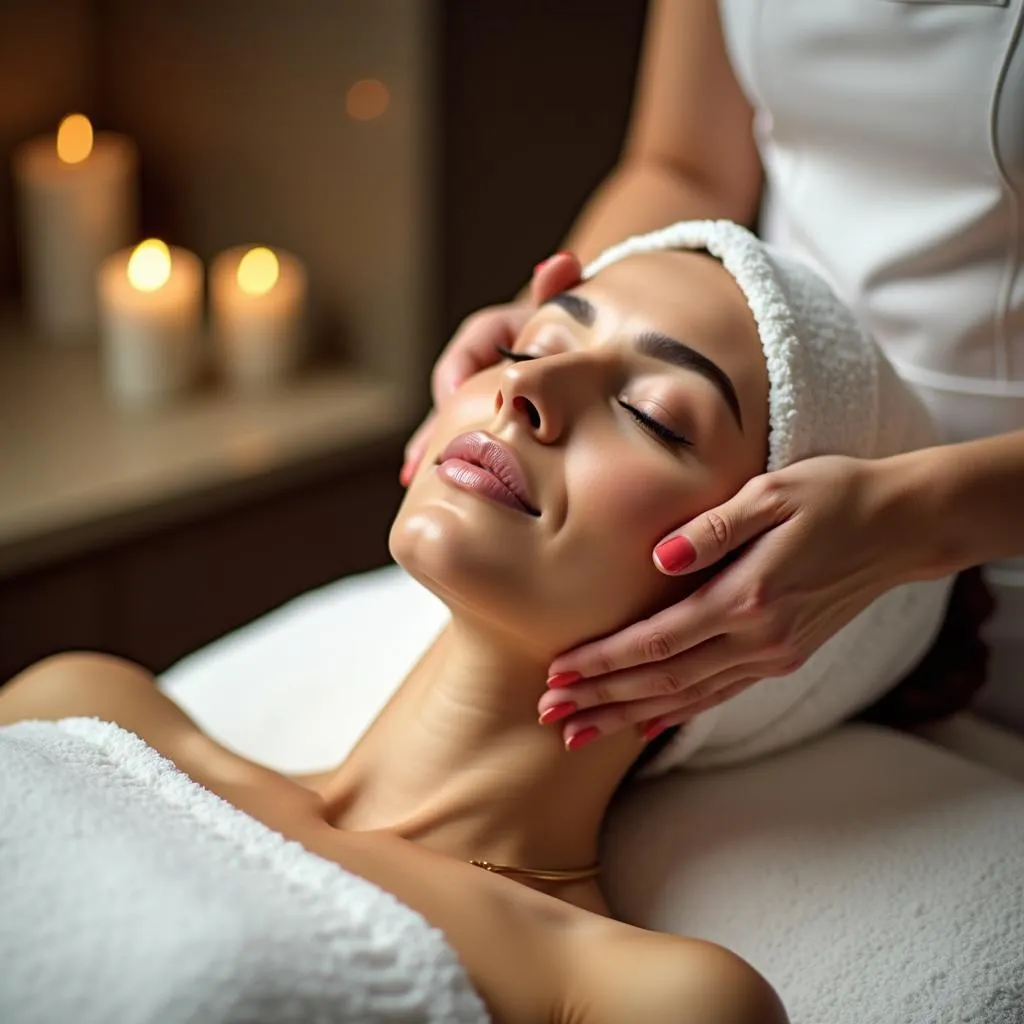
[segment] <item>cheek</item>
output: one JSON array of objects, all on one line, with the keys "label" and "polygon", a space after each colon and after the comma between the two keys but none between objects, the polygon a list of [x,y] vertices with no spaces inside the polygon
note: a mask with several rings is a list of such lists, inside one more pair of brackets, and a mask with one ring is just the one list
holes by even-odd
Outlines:
[{"label": "cheek", "polygon": [[649,456],[638,456],[635,451],[616,458],[585,459],[567,471],[567,487],[572,517],[593,541],[597,536],[623,550],[641,550],[649,554],[651,547],[666,532],[701,511],[706,505],[704,498],[713,482],[711,474],[702,465],[673,464],[653,453]]},{"label": "cheek", "polygon": [[699,464],[673,463],[656,452],[642,453],[633,448],[613,455],[607,446],[602,447],[600,459],[581,456],[568,461],[566,477],[568,508],[562,534],[557,543],[556,564],[564,568],[562,600],[588,609],[587,633],[605,634],[663,607],[686,588],[684,584],[659,572],[652,561],[653,546],[668,532],[709,506],[704,498],[713,482],[709,470]]}]

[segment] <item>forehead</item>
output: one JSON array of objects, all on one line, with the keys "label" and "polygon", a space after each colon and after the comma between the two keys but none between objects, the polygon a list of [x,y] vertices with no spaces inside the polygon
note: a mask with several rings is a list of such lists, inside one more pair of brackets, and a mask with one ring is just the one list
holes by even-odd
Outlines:
[{"label": "forehead", "polygon": [[593,331],[597,338],[621,337],[625,339],[646,331],[659,331],[685,343],[716,363],[732,380],[740,399],[745,419],[749,414],[751,423],[763,419],[767,430],[768,373],[755,321],[743,294],[733,277],[715,258],[701,252],[671,251],[630,256],[602,270],[597,276],[572,290],[590,300],[599,312]]},{"label": "forehead", "polygon": [[701,252],[671,251],[636,255],[619,260],[573,290],[590,299],[597,307],[608,331],[658,330],[677,338],[711,358],[727,358],[731,352],[741,361],[763,361],[763,354],[754,320],[742,292],[733,278],[715,258]]}]

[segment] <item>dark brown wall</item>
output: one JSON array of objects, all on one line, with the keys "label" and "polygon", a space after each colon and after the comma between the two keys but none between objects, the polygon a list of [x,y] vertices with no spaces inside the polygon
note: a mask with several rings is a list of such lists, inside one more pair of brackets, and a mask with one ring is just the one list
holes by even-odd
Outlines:
[{"label": "dark brown wall", "polygon": [[442,315],[445,332],[451,332],[466,314],[484,304],[508,299],[524,284],[534,264],[556,249],[581,205],[617,159],[630,107],[646,7],[644,0],[446,0],[443,28],[443,126],[441,194],[443,252]]}]

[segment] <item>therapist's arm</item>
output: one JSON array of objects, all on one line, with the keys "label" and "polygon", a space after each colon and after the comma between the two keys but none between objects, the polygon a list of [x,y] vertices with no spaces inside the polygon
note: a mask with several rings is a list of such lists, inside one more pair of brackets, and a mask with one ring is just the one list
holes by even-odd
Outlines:
[{"label": "therapist's arm", "polygon": [[737,82],[728,57],[715,0],[651,0],[630,123],[619,164],[582,209],[563,247],[576,253],[584,263],[626,237],[665,226],[681,219],[726,218],[752,227],[759,207],[763,178],[753,134],[753,112]]},{"label": "therapist's arm", "polygon": [[908,514],[920,513],[922,528],[919,533],[923,546],[918,560],[926,576],[939,576],[1001,558],[1024,556],[1024,430],[909,453],[888,459],[894,481],[900,479]]}]

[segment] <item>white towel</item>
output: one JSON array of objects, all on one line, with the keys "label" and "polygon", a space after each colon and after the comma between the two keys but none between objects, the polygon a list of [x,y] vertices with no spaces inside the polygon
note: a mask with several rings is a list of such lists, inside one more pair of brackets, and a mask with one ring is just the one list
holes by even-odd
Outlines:
[{"label": "white towel", "polygon": [[[900,378],[851,311],[809,266],[788,256],[731,221],[683,221],[612,246],[584,269],[585,280],[629,256],[657,251],[707,249],[736,280],[754,317],[765,356],[769,381],[769,472],[818,454],[839,454],[860,458],[880,458],[935,444],[937,433],[920,398]],[[700,769],[738,763],[784,748],[826,730],[867,707],[901,680],[930,647],[942,622],[953,577],[903,585],[885,593],[827,642],[796,673],[760,682],[688,722],[642,774],[654,775],[679,765]]]},{"label": "white towel", "polygon": [[0,1021],[16,1024],[234,1024],[238,1022],[360,1022],[484,1022],[490,1019],[456,956],[439,931],[391,895],[273,831],[197,784],[134,734],[92,717],[50,722],[28,721],[0,728]]}]

